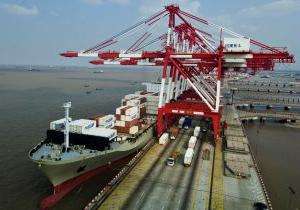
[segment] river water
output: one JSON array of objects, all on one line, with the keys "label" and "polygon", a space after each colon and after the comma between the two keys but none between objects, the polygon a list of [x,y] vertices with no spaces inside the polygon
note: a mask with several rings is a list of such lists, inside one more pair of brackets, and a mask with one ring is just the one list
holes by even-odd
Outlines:
[{"label": "river water", "polygon": [[[0,209],[38,209],[39,201],[53,192],[50,183],[32,162],[28,159],[28,151],[45,137],[45,133],[50,121],[61,118],[64,114],[61,105],[67,101],[72,100],[71,118],[75,119],[88,117],[98,113],[114,113],[115,108],[120,105],[121,98],[126,94],[143,89],[141,82],[157,79],[158,70],[151,70],[144,67],[134,70],[127,68],[118,68],[109,67],[103,68],[104,73],[93,74],[94,69],[80,68],[37,68],[42,71],[28,71],[23,68],[1,67],[0,72],[0,163],[1,167],[0,178]],[[295,208],[300,206],[299,196],[300,192],[300,169],[299,165],[300,159],[300,130],[286,127],[278,124],[266,124],[259,128],[259,134],[257,130],[257,125],[249,124],[246,128],[254,151],[260,164],[263,175],[275,209],[287,209],[289,195],[288,186],[292,186],[297,193],[292,199],[291,205]],[[106,182],[118,172],[119,168],[114,168],[95,178],[74,191],[55,206],[54,209],[82,209],[87,203]]]},{"label": "river water", "polygon": [[[62,104],[67,101],[72,101],[72,108],[69,115],[74,119],[85,118],[98,113],[114,113],[116,107],[120,106],[121,98],[125,95],[144,88],[141,83],[145,81],[150,81],[157,78],[158,74],[156,70],[150,70],[146,68],[140,68],[136,70],[130,70],[130,68],[109,68],[105,67],[103,73],[93,73],[94,69],[80,68],[50,68],[52,69],[38,68],[42,71],[28,71],[23,68],[2,68],[0,71],[0,163],[1,167],[0,178],[0,209],[38,209],[39,201],[52,193],[51,185],[45,177],[32,162],[28,159],[28,151],[35,145],[45,137],[46,130],[49,126],[49,122],[63,117],[64,113]],[[54,209],[82,209],[108,179],[118,172],[118,169],[113,169],[92,180],[75,191],[60,202]],[[90,94],[85,93],[90,90]]]},{"label": "river water", "polygon": [[[267,122],[261,125],[260,124],[250,123],[245,126],[247,135],[255,157],[259,165],[263,178],[265,184],[272,203],[275,210],[300,209],[300,154],[300,129],[288,127],[282,124]],[[296,193],[295,195],[291,195],[289,188],[290,186]]]}]

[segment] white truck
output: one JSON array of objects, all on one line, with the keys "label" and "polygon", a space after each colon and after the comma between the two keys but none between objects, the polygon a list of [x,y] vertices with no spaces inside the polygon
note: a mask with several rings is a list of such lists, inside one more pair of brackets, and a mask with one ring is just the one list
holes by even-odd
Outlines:
[{"label": "white truck", "polygon": [[169,157],[168,157],[167,161],[167,165],[173,167],[175,164],[180,154],[180,152],[178,151],[173,151]]},{"label": "white truck", "polygon": [[183,124],[185,120],[185,117],[181,117],[178,122],[178,127],[181,128],[182,128]]},{"label": "white truck", "polygon": [[200,132],[201,130],[200,126],[196,126],[194,130],[194,135],[195,137],[199,137]]},{"label": "white truck", "polygon": [[164,133],[164,135],[163,133],[159,139],[159,144],[162,145],[166,144],[169,139],[169,134],[168,133]]},{"label": "white truck", "polygon": [[184,159],[184,166],[189,166],[191,165],[194,153],[194,150],[192,148],[188,148],[185,154]]},{"label": "white truck", "polygon": [[188,148],[190,148],[194,149],[195,146],[197,142],[197,138],[195,136],[191,136],[189,141],[188,144]]}]

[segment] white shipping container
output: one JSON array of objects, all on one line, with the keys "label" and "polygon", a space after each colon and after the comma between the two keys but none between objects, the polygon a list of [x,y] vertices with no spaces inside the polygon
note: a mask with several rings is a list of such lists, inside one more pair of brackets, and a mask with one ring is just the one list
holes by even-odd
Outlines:
[{"label": "white shipping container", "polygon": [[128,106],[122,106],[117,108],[116,109],[116,114],[120,115],[121,114],[121,110],[126,107]]},{"label": "white shipping container", "polygon": [[169,134],[168,133],[164,133],[164,135],[163,133],[159,139],[159,144],[162,145],[166,144],[169,139]]},{"label": "white shipping container", "polygon": [[134,99],[132,100],[130,100],[126,102],[126,105],[129,106],[139,106],[140,104],[140,100]]},{"label": "white shipping container", "polygon": [[195,145],[196,145],[197,139],[195,136],[191,136],[189,141],[188,144],[188,148],[190,148],[194,149]]},{"label": "white shipping container", "polygon": [[108,123],[104,125],[100,125],[97,127],[102,128],[113,128],[115,126],[115,122],[111,122],[109,123]]},{"label": "white shipping container", "polygon": [[125,127],[125,121],[116,120],[115,125],[115,126],[124,127]]},{"label": "white shipping container", "polygon": [[[148,83],[143,83],[141,84],[146,86],[146,91],[149,92],[158,92],[160,91],[161,83],[150,82]],[[168,86],[166,82],[164,93],[165,92],[167,92],[167,86]]]},{"label": "white shipping container", "polygon": [[115,116],[113,115],[106,115],[100,118],[98,118],[98,125],[100,126],[104,126],[110,124],[115,121]]},{"label": "white shipping container", "polygon": [[146,106],[154,106],[158,107],[158,100],[157,102],[155,101],[147,101],[146,104]]},{"label": "white shipping container", "polygon": [[146,107],[146,111],[147,110],[157,111],[158,109],[158,107]]},{"label": "white shipping container", "polygon": [[132,126],[129,130],[129,134],[136,134],[138,131],[138,126]]},{"label": "white shipping container", "polygon": [[149,95],[151,96],[145,96],[147,100],[147,102],[157,102],[158,104],[159,100],[159,97],[157,96],[153,96]]},{"label": "white shipping container", "polygon": [[150,110],[157,111],[158,109],[158,107],[146,107],[146,110]]},{"label": "white shipping container", "polygon": [[128,106],[120,106],[122,107],[118,107],[116,110],[116,114],[120,115],[122,114],[121,111],[122,110],[125,108],[127,108],[125,111],[125,115],[132,116],[130,115],[138,114],[138,110],[139,110],[137,106],[135,106],[128,108]]},{"label": "white shipping container", "polygon": [[109,139],[110,140],[111,140],[117,137],[117,131],[115,129],[111,129],[95,127],[93,128],[84,130],[83,133],[83,134],[95,136],[104,137]]},{"label": "white shipping container", "polygon": [[130,116],[135,115],[133,114],[138,114],[138,107],[137,106],[133,106],[133,107],[126,109],[125,114],[125,115]]},{"label": "white shipping container", "polygon": [[191,165],[194,153],[194,150],[192,148],[188,148],[185,154],[184,159],[184,164],[185,166],[189,166]]},{"label": "white shipping container", "polygon": [[125,99],[129,100],[133,98],[140,97],[140,95],[138,94],[127,94],[129,95],[125,95],[124,98]]},{"label": "white shipping container", "polygon": [[77,120],[70,122],[70,132],[77,133],[83,133],[85,129],[86,130],[91,129],[91,128],[95,128],[96,126],[96,121],[94,120],[82,119],[78,119],[80,120]]},{"label": "white shipping container", "polygon": [[121,121],[131,121],[137,119],[138,119],[138,115],[136,114],[135,114],[131,116],[121,115],[120,114],[121,119],[120,117]]}]

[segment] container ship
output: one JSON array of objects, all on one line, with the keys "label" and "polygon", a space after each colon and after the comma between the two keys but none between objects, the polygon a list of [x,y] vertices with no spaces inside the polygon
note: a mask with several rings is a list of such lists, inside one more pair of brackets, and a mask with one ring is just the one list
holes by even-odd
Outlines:
[{"label": "container ship", "polygon": [[126,157],[136,152],[153,139],[154,135],[158,103],[158,94],[156,91],[160,88],[160,83],[142,83],[147,86],[146,91],[138,91],[132,94],[125,95],[121,102],[121,106],[117,108],[115,114],[101,115],[94,116],[88,119],[80,119],[74,120],[69,117],[69,111],[71,107],[71,102],[65,103],[63,106],[65,110],[65,117],[61,119],[50,122],[50,127],[46,133],[46,138],[42,141],[29,152],[29,157],[47,177],[54,187],[54,193],[50,200],[58,200],[77,186],[92,177],[102,172],[109,167],[113,167]]}]

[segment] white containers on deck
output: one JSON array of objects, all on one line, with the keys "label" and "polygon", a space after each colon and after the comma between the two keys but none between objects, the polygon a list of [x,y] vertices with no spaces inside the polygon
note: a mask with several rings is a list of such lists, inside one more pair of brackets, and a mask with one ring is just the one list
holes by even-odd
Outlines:
[{"label": "white containers on deck", "polygon": [[197,142],[197,138],[195,136],[191,136],[189,141],[188,144],[188,148],[190,148],[194,149],[195,146]]},{"label": "white containers on deck", "polygon": [[134,106],[133,107],[127,106],[122,106],[116,109],[116,114],[121,115],[125,115],[130,116],[139,114],[138,113],[138,107]]},{"label": "white containers on deck", "polygon": [[114,127],[115,117],[114,115],[106,115],[97,119],[98,123],[98,127],[103,128],[110,128]]},{"label": "white containers on deck", "polygon": [[[62,118],[64,119],[60,119],[55,121],[50,122],[50,129],[53,130],[61,130],[65,129],[65,118]],[[71,122],[71,120],[73,119],[69,118]]]},{"label": "white containers on deck", "polygon": [[164,133],[164,135],[163,133],[159,139],[159,144],[162,145],[166,144],[169,138],[169,134],[168,133]]},{"label": "white containers on deck", "polygon": [[117,131],[115,129],[111,129],[95,127],[93,128],[84,130],[82,134],[90,135],[95,136],[104,137],[110,139],[108,140],[112,140],[117,137]]},{"label": "white containers on deck", "polygon": [[199,136],[201,130],[200,126],[196,126],[194,130],[194,136],[197,137]]},{"label": "white containers on deck", "polygon": [[80,120],[77,120],[70,122],[70,132],[75,133],[80,133],[78,134],[84,133],[84,131],[88,129],[95,128],[96,126],[96,121],[94,120],[82,119],[78,119]]},{"label": "white containers on deck", "polygon": [[194,153],[194,150],[192,148],[188,148],[186,151],[184,158],[184,166],[189,166],[191,165]]}]

